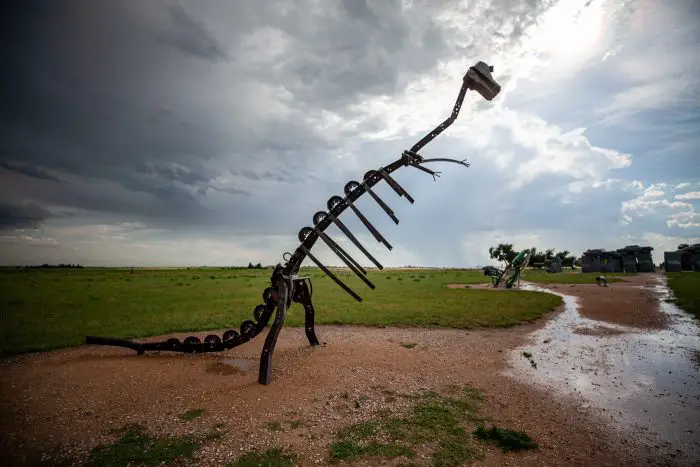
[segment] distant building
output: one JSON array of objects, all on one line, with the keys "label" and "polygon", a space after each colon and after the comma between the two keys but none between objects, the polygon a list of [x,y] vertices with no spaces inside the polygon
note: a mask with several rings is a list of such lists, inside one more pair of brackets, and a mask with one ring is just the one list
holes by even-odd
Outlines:
[{"label": "distant building", "polygon": [[691,271],[700,272],[700,244],[695,244],[679,250],[668,252],[664,252],[665,266],[665,270],[668,272],[672,272]]},{"label": "distant building", "polygon": [[557,257],[554,257],[546,266],[546,272],[551,273],[558,273],[562,272],[562,262],[561,258]]},{"label": "distant building", "polygon": [[582,272],[601,272],[601,260],[605,250],[599,249],[595,249],[593,250],[589,249],[582,254],[581,262]]},{"label": "distant building", "polygon": [[651,251],[654,249],[651,247],[642,247],[637,253],[637,268],[639,272],[655,272],[655,266],[652,258]]},{"label": "distant building", "polygon": [[668,252],[664,252],[664,268],[666,272],[680,272],[683,270],[682,265],[682,251],[678,250],[679,251]]},{"label": "distant building", "polygon": [[691,253],[691,260],[693,267],[696,272],[700,272],[700,244],[694,244],[685,249]]},{"label": "distant building", "polygon": [[601,255],[601,272],[624,272],[624,267],[622,259],[622,255],[615,251],[604,251]]},{"label": "distant building", "polygon": [[637,245],[629,245],[617,250],[617,251],[622,257],[624,272],[632,273],[638,271],[637,266],[637,253],[641,248]]},{"label": "distant building", "polygon": [[655,271],[655,266],[651,255],[652,247],[642,247],[638,245],[629,245],[622,248],[610,251],[603,249],[590,249],[584,252],[581,259],[582,272],[605,272],[609,273],[620,272],[632,273],[637,272],[651,272]]}]

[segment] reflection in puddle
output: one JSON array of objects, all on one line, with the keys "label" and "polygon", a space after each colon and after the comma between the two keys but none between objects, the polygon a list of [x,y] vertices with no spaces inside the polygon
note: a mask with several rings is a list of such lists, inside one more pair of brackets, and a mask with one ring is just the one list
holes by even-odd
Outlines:
[{"label": "reflection in puddle", "polygon": [[220,360],[212,362],[206,367],[206,372],[222,375],[227,375],[242,374],[250,370],[252,361],[243,359],[228,359],[226,360]]},{"label": "reflection in puddle", "polygon": [[[523,289],[544,291],[562,296],[566,310],[531,335],[534,343],[514,350],[511,355],[512,375],[550,387],[561,393],[582,396],[588,406],[599,408],[615,427],[624,429],[634,426],[650,436],[657,448],[669,453],[678,459],[700,459],[700,369],[692,360],[700,349],[700,329],[695,320],[672,304],[665,301],[670,293],[661,277],[659,285],[652,287],[657,292],[661,310],[669,319],[669,328],[661,331],[648,331],[596,321],[582,317],[578,312],[577,298],[528,284]],[[536,367],[527,359],[522,357],[522,352],[530,353]]]}]

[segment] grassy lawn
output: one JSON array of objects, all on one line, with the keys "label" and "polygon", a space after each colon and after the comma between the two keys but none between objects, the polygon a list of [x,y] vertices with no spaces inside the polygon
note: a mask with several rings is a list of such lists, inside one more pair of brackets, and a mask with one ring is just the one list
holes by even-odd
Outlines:
[{"label": "grassy lawn", "polygon": [[[262,302],[261,292],[269,285],[270,270],[232,269],[135,269],[133,275],[129,269],[23,270],[0,269],[0,356],[82,344],[85,334],[132,338],[188,331],[201,331],[231,327],[236,329],[244,319],[252,319],[252,309]],[[507,326],[533,320],[561,304],[561,298],[549,294],[523,291],[496,292],[488,290],[450,289],[443,286],[450,283],[484,283],[489,281],[479,270],[371,270],[368,277],[377,287],[372,291],[348,270],[337,271],[337,275],[365,299],[359,304],[316,268],[304,268],[301,275],[312,276],[314,301],[318,324],[437,326],[461,328],[481,326]],[[287,321],[288,326],[303,326],[303,310],[298,304],[292,308]]]},{"label": "grassy lawn", "polygon": [[677,305],[683,310],[692,314],[700,319],[700,273],[692,272],[682,272],[680,273],[666,273],[668,280],[668,285],[673,291]]}]

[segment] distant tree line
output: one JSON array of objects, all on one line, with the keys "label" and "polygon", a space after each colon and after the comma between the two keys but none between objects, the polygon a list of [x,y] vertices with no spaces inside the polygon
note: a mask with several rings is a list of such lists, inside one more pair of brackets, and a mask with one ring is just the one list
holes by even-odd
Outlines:
[{"label": "distant tree line", "polygon": [[[45,263],[40,265],[25,265],[9,266],[7,267],[18,269],[84,269],[84,266],[79,264],[70,264],[66,263],[52,264]],[[250,261],[247,267],[249,269],[269,269],[273,267],[272,265],[268,265],[264,266],[260,263],[253,265]],[[215,267],[218,268],[228,270],[228,269],[233,270],[245,268],[245,266],[231,266]],[[194,269],[198,269],[198,267],[186,267],[187,270]],[[135,267],[130,267],[132,274]],[[206,266],[202,266],[202,268],[206,268]]]},{"label": "distant tree line", "polygon": [[83,269],[84,266],[77,264],[72,264],[60,263],[54,265],[45,263],[40,265],[31,265],[17,266],[18,269]]},{"label": "distant tree line", "polygon": [[[557,258],[561,260],[562,267],[568,267],[572,268],[576,266],[580,266],[580,260],[571,254],[566,250],[557,252],[553,249],[548,249],[543,251],[539,251],[533,247],[528,266],[538,269],[545,267]],[[507,243],[502,243],[497,246],[488,248],[490,258],[502,262],[510,263],[517,256],[520,250],[515,250],[513,244]]]}]

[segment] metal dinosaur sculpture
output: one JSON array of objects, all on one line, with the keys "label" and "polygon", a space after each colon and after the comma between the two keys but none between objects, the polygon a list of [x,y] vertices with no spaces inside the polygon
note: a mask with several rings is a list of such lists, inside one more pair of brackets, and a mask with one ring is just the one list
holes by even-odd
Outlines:
[{"label": "metal dinosaur sculpture", "polygon": [[86,336],[85,344],[120,346],[132,349],[141,354],[147,351],[202,352],[215,352],[227,350],[248,342],[262,332],[276,311],[261,353],[258,380],[260,384],[270,384],[272,356],[278,336],[292,302],[300,303],[305,309],[305,332],[310,345],[320,345],[314,329],[314,307],[312,303],[312,287],[310,278],[297,276],[303,261],[308,258],[344,290],[359,302],[363,300],[315,257],[310,250],[319,238],[372,290],[376,286],[366,278],[367,271],[333,240],[324,231],[333,224],[379,269],[384,268],[360,243],[339,218],[346,209],[351,209],[377,241],[383,244],[391,251],[392,247],[354,204],[361,195],[368,193],[397,225],[399,221],[391,209],[371,188],[383,179],[401,197],[405,197],[412,205],[415,201],[390,174],[402,167],[414,167],[435,177],[440,174],[421,165],[430,162],[453,162],[469,167],[467,162],[444,158],[425,159],[418,153],[422,148],[440,134],[456,120],[468,89],[473,90],[491,102],[499,93],[502,87],[492,78],[493,67],[481,61],[470,67],[463,79],[463,83],[450,116],[408,150],[404,151],[399,159],[379,169],[368,171],[361,182],[351,181],[344,186],[344,197],[334,196],[327,201],[327,211],[319,211],[313,217],[313,225],[302,228],[298,235],[300,244],[292,255],[289,251],[283,255],[284,265],[276,264],[270,279],[271,285],[262,292],[263,303],[255,307],[252,320],[246,320],[240,326],[240,331],[230,330],[224,332],[222,337],[212,334],[206,336],[203,342],[196,336],[187,337],[183,342],[174,337],[161,342],[142,343],[131,340],[105,337]]},{"label": "metal dinosaur sculpture", "polygon": [[482,268],[484,275],[491,277],[492,281],[492,286],[495,288],[512,288],[519,283],[523,270],[529,263],[530,257],[532,253],[532,248],[520,251],[513,260],[502,270],[492,266],[487,266]]}]

